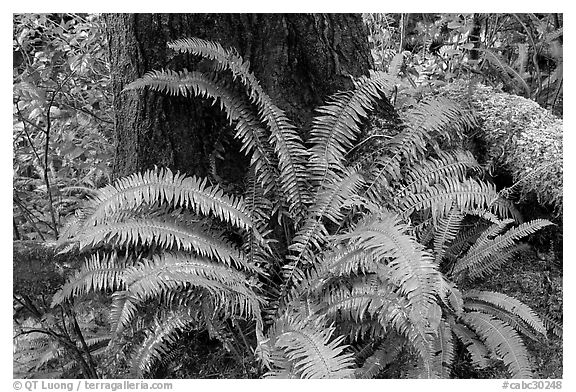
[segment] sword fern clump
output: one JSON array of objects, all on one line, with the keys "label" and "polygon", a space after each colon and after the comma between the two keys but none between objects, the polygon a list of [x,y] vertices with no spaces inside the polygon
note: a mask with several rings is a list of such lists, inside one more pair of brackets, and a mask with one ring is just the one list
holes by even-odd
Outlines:
[{"label": "sword fern clump", "polygon": [[[458,147],[443,151],[439,142],[463,140],[465,130],[476,125],[475,115],[446,100],[429,100],[403,114],[400,131],[373,149],[370,157],[349,158],[349,152],[360,144],[362,122],[379,101],[384,102],[399,80],[389,74],[376,72],[356,80],[352,90],[334,94],[317,111],[307,141],[279,107],[274,104],[237,51],[195,37],[170,43],[171,49],[213,61],[213,73],[163,70],[150,72],[125,87],[125,93],[142,88],[166,94],[209,99],[225,112],[251,162],[243,194],[229,195],[207,180],[159,169],[133,174],[99,190],[77,214],[61,238],[62,245],[92,252],[83,267],[53,298],[53,305],[74,300],[94,290],[111,293],[109,351],[114,355],[125,341],[131,341],[130,372],[137,377],[152,373],[186,330],[206,330],[232,350],[230,326],[237,326],[246,350],[252,348],[268,377],[309,378],[375,377],[403,351],[412,353],[417,363],[405,376],[450,377],[450,367],[455,355],[455,339],[462,341],[477,366],[485,366],[488,356],[502,358],[513,376],[529,377],[528,359],[518,331],[545,332],[540,320],[527,306],[504,294],[458,289],[460,282],[490,274],[519,249],[515,241],[548,224],[545,220],[531,222],[506,230],[516,213],[491,184],[481,179],[482,170],[471,154]],[[469,216],[494,223],[470,237],[462,238],[461,222]],[[247,95],[236,96],[240,86]]]}]

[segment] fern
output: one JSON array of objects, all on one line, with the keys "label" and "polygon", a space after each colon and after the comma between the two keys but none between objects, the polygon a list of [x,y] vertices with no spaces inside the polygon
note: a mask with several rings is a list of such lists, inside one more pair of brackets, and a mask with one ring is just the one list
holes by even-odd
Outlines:
[{"label": "fern", "polygon": [[140,78],[126,86],[124,90],[145,88],[174,95],[210,98],[214,103],[219,102],[221,109],[225,111],[229,120],[235,122],[236,135],[242,142],[241,150],[251,157],[251,162],[260,181],[263,185],[266,193],[274,187],[277,179],[276,162],[271,150],[267,143],[268,134],[262,127],[250,108],[248,102],[233,94],[225,84],[204,73],[183,71],[179,72],[167,70],[163,71],[150,71]]},{"label": "fern", "polygon": [[412,305],[424,308],[435,300],[438,275],[430,256],[411,236],[404,234],[408,227],[400,223],[399,217],[384,211],[380,216],[369,216],[359,223],[352,232],[335,237],[339,240],[352,240],[351,245],[361,246],[371,252],[374,258],[381,260],[388,265],[390,274],[389,279],[400,288],[401,292],[406,296]]},{"label": "fern", "polygon": [[482,276],[491,272],[503,261],[499,256],[504,252],[515,246],[515,241],[519,239],[535,232],[541,228],[552,224],[546,220],[537,219],[520,225],[509,230],[505,233],[497,236],[492,239],[487,239],[478,241],[476,246],[470,249],[465,256],[458,260],[453,271],[454,275],[458,275],[466,271],[470,277]]},{"label": "fern", "polygon": [[206,180],[200,180],[194,177],[186,177],[180,174],[174,174],[168,169],[147,170],[144,174],[137,173],[118,180],[113,185],[109,185],[99,190],[98,194],[90,200],[84,211],[83,226],[88,227],[104,222],[105,218],[119,210],[136,208],[141,204],[165,203],[174,207],[187,207],[198,213],[215,216],[224,222],[228,222],[242,229],[249,229],[252,224],[242,198],[225,195],[218,186],[206,186]]},{"label": "fern", "polygon": [[537,332],[543,335],[546,335],[546,329],[542,322],[533,310],[518,300],[502,293],[474,290],[470,290],[465,293],[464,300],[466,301],[465,306],[469,308],[473,307],[475,303],[483,303],[502,310],[520,319],[525,322]]},{"label": "fern", "polygon": [[296,378],[346,378],[352,376],[353,356],[344,352],[345,346],[341,345],[343,337],[332,338],[334,327],[326,327],[322,325],[321,321],[309,322],[301,318],[282,317],[278,319],[271,330],[270,345],[277,351],[276,356],[280,354],[286,359],[282,361],[277,359],[273,362],[283,364],[281,370],[271,370],[266,377]]},{"label": "fern", "polygon": [[314,251],[320,250],[325,242],[328,232],[322,221],[325,218],[333,223],[338,224],[344,216],[341,209],[346,200],[357,192],[362,183],[361,177],[355,170],[350,170],[341,179],[323,187],[317,198],[316,202],[310,209],[302,228],[293,238],[293,242],[288,248],[298,256],[289,256],[290,262],[284,266],[287,284],[294,283],[294,280],[301,278],[300,264],[312,264],[315,259]]},{"label": "fern", "polygon": [[451,178],[446,178],[442,183],[431,187],[426,191],[422,193],[417,193],[409,195],[399,201],[399,205],[402,212],[403,216],[407,217],[414,212],[419,210],[430,209],[433,217],[436,220],[447,215],[455,205],[462,212],[478,208],[490,208],[493,203],[498,197],[494,186],[490,184],[476,181],[472,179],[468,179],[463,182],[458,181]]},{"label": "fern", "polygon": [[369,78],[363,77],[355,83],[355,89],[350,91],[337,93],[330,98],[332,102],[316,109],[321,114],[314,119],[310,135],[309,143],[312,144],[310,168],[312,176],[312,182],[317,190],[326,182],[330,180],[329,174],[332,170],[343,171],[344,157],[345,153],[350,150],[360,131],[359,125],[362,118],[367,117],[367,111],[372,110],[376,100],[382,98],[386,92],[390,91],[395,80],[387,74],[382,72],[373,72]]},{"label": "fern", "polygon": [[508,325],[486,314],[477,312],[472,312],[464,314],[463,319],[467,325],[477,333],[483,340],[485,344],[501,358],[510,371],[512,378],[532,378],[532,373],[527,352],[518,334]]},{"label": "fern", "polygon": [[179,310],[170,312],[159,319],[156,319],[150,331],[148,331],[144,340],[136,349],[132,357],[131,375],[137,378],[141,378],[143,374],[149,372],[156,361],[160,360],[164,356],[169,353],[170,346],[176,342],[177,334],[185,329],[196,320],[192,317],[187,309],[181,309]]},{"label": "fern", "polygon": [[70,240],[78,242],[81,250],[87,247],[94,248],[101,244],[119,245],[125,247],[147,246],[156,245],[168,250],[169,249],[188,251],[194,250],[197,254],[215,259],[227,265],[233,265],[238,268],[253,272],[259,271],[257,267],[248,263],[244,255],[224,239],[209,230],[202,224],[189,225],[169,216],[165,216],[161,219],[144,219],[103,224],[88,229]]},{"label": "fern", "polygon": [[248,95],[252,103],[256,105],[261,119],[270,129],[269,141],[278,157],[282,190],[294,216],[304,216],[304,207],[308,202],[309,196],[307,185],[305,160],[309,153],[303,146],[302,141],[295,128],[280,109],[276,106],[262,88],[254,75],[249,71],[249,65],[239,56],[235,50],[225,49],[219,44],[210,42],[196,38],[186,38],[167,44],[170,48],[182,52],[201,56],[215,61],[217,65],[217,70],[230,70],[234,78],[238,78],[248,90]]},{"label": "fern", "polygon": [[488,365],[489,352],[485,345],[480,341],[478,336],[466,326],[461,324],[452,324],[451,326],[454,333],[459,340],[463,343],[466,350],[470,353],[472,364],[481,369],[486,368]]},{"label": "fern", "polygon": [[120,290],[125,287],[125,283],[123,275],[125,264],[121,262],[114,256],[101,256],[96,253],[86,260],[83,266],[53,297],[51,307],[58,305],[71,298],[76,297],[95,291]]},{"label": "fern", "polygon": [[442,320],[438,328],[438,332],[434,341],[433,342],[433,350],[436,354],[434,359],[436,371],[440,378],[450,378],[450,368],[455,356],[455,348],[452,334],[452,330],[446,321]]}]

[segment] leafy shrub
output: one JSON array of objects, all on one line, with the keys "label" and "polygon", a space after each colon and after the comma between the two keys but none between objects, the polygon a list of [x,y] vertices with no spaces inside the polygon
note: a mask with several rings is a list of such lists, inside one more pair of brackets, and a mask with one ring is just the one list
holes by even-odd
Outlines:
[{"label": "leafy shrub", "polygon": [[77,207],[76,203],[91,189],[101,186],[109,180],[112,128],[113,122],[110,116],[111,99],[105,37],[102,24],[98,16],[73,14],[15,14],[13,32],[14,73],[13,78],[13,140],[14,150],[13,163],[14,225],[16,239],[55,239],[61,226],[60,217],[67,215]]}]

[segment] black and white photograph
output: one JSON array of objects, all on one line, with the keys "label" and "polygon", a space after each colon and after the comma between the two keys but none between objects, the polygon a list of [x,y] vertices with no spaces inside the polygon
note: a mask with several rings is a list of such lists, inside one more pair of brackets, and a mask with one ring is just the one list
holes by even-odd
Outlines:
[{"label": "black and white photograph", "polygon": [[333,12],[263,13],[13,12],[12,135],[12,391],[175,389],[167,380],[230,379],[378,379],[383,381],[425,379],[501,380],[485,390],[528,389],[557,391],[565,387],[563,277],[563,79],[564,13],[433,13]]}]

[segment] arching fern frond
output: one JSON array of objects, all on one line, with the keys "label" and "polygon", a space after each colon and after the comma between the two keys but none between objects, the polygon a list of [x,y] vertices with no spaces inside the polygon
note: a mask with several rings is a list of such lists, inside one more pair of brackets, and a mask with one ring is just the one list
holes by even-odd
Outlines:
[{"label": "arching fern frond", "polygon": [[445,252],[450,242],[454,240],[460,230],[461,224],[464,218],[464,214],[454,208],[453,208],[446,217],[439,220],[435,230],[434,241],[434,253],[437,264],[440,265]]},{"label": "arching fern frond", "polygon": [[488,367],[488,359],[490,356],[489,352],[485,345],[481,342],[475,332],[472,331],[464,325],[456,323],[452,323],[451,327],[456,336],[463,344],[465,348],[470,354],[472,364],[477,367],[482,369]]},{"label": "arching fern frond", "polygon": [[338,240],[349,240],[351,246],[359,246],[371,252],[374,258],[378,259],[387,264],[390,273],[389,280],[398,286],[402,294],[406,296],[412,306],[426,309],[429,303],[434,303],[438,285],[438,272],[432,260],[432,256],[424,250],[422,246],[416,242],[415,238],[407,234],[407,225],[402,224],[398,216],[385,211],[378,215],[370,215],[362,220],[353,231],[334,238]]},{"label": "arching fern frond", "polygon": [[503,252],[507,252],[517,245],[515,241],[533,233],[542,228],[552,224],[551,222],[541,219],[537,219],[509,229],[506,233],[480,241],[479,245],[473,247],[467,252],[465,256],[458,260],[452,272],[456,275],[466,272],[471,277],[483,276],[492,272],[501,264]]},{"label": "arching fern frond", "polygon": [[[299,378],[347,378],[352,376],[354,362],[352,354],[343,352],[345,348],[342,344],[343,336],[333,338],[335,327],[325,326],[320,322],[312,322],[296,317],[281,317],[276,322],[270,333],[270,344],[276,352],[277,356],[283,357],[285,362],[289,362],[293,375]],[[266,377],[287,377],[286,372],[275,372],[273,368]],[[282,371],[287,369],[286,363],[282,363]]]},{"label": "arching fern frond", "polygon": [[159,256],[155,256],[150,260],[144,260],[138,265],[127,268],[124,277],[128,290],[133,297],[141,301],[151,298],[159,297],[169,291],[184,287],[193,286],[205,289],[229,309],[231,314],[246,315],[259,319],[260,301],[246,275],[227,266],[187,254],[166,253]]},{"label": "arching fern frond", "polygon": [[248,263],[244,255],[230,243],[201,224],[186,224],[180,220],[170,216],[165,216],[161,218],[154,218],[108,223],[89,228],[71,240],[79,242],[81,250],[87,247],[94,248],[103,243],[109,245],[133,248],[140,245],[159,245],[163,250],[193,251],[200,255],[214,259],[227,265],[253,272],[260,271],[257,267]]},{"label": "arching fern frond", "polygon": [[86,294],[95,291],[120,290],[125,287],[125,282],[123,278],[123,273],[126,266],[124,262],[119,260],[115,255],[107,255],[101,256],[96,252],[87,259],[82,267],[53,297],[51,306],[53,307],[62,303],[66,300]]},{"label": "arching fern frond", "polygon": [[543,335],[546,335],[546,329],[539,317],[533,310],[523,303],[516,299],[505,294],[496,292],[475,290],[469,290],[464,294],[465,307],[470,308],[474,306],[474,303],[484,303],[502,310],[509,313],[509,314],[522,320],[537,332]]},{"label": "arching fern frond", "polygon": [[168,44],[169,48],[185,53],[201,56],[215,61],[217,65],[217,70],[230,70],[234,78],[238,78],[248,90],[248,95],[252,103],[256,105],[262,122],[268,125],[270,132],[269,141],[273,147],[278,157],[281,186],[293,216],[304,217],[304,206],[308,203],[309,195],[307,184],[306,163],[308,152],[303,146],[302,141],[295,128],[285,115],[283,111],[276,106],[262,88],[254,75],[249,69],[249,64],[242,59],[235,50],[225,49],[219,44],[196,38],[187,38],[178,40]]},{"label": "arching fern frond", "polygon": [[469,312],[464,314],[463,319],[467,325],[481,337],[488,348],[497,354],[508,368],[513,378],[533,378],[527,351],[521,339],[515,331],[508,325],[486,314],[478,312]]},{"label": "arching fern frond", "polygon": [[178,173],[174,174],[168,169],[156,169],[134,174],[118,180],[113,184],[100,189],[95,197],[91,199],[86,208],[86,214],[84,218],[84,227],[89,227],[103,222],[107,216],[119,210],[136,208],[142,204],[165,203],[174,207],[180,207],[191,208],[194,212],[218,217],[221,221],[230,223],[237,227],[247,230],[251,227],[251,221],[244,205],[243,199],[235,196],[226,196],[218,186],[207,186],[207,179],[200,180],[195,177],[187,177]]},{"label": "arching fern frond", "polygon": [[344,156],[351,148],[360,131],[359,126],[361,122],[373,108],[375,101],[382,98],[384,94],[392,89],[396,79],[383,72],[372,72],[370,77],[361,77],[355,84],[355,89],[350,91],[336,93],[329,98],[329,103],[316,109],[319,115],[315,117],[310,134],[311,153],[312,153],[310,168],[312,175],[312,184],[318,190],[326,180],[331,170],[342,171],[344,166]]},{"label": "arching fern frond", "polygon": [[154,320],[151,330],[147,331],[146,337],[142,343],[138,345],[132,357],[131,372],[132,377],[142,378],[144,374],[150,371],[155,363],[169,353],[170,346],[176,343],[178,334],[185,330],[189,325],[194,323],[196,320],[186,307],[177,310],[168,312],[164,315],[162,315]]},{"label": "arching fern frond", "polygon": [[263,184],[266,193],[274,186],[277,179],[276,161],[268,144],[268,133],[263,128],[246,101],[241,97],[231,92],[229,88],[222,82],[209,75],[197,72],[161,70],[163,71],[150,71],[140,78],[126,86],[124,90],[147,88],[173,95],[202,97],[212,100],[214,104],[218,102],[230,121],[235,123],[236,132],[235,137],[241,140],[242,144],[241,150],[251,157],[251,163],[254,167],[259,180]]},{"label": "arching fern frond", "polygon": [[439,182],[445,178],[453,178],[462,181],[470,170],[476,171],[480,171],[480,166],[471,153],[467,151],[458,150],[454,152],[440,152],[437,158],[430,158],[416,165],[409,168],[404,174],[404,179],[405,185],[403,185],[399,192],[402,193],[405,189],[413,193],[422,192],[429,186]]},{"label": "arching fern frond", "polygon": [[404,217],[410,216],[413,212],[426,209],[430,209],[434,219],[438,219],[445,216],[449,213],[453,206],[457,207],[461,212],[478,208],[489,208],[498,197],[496,190],[494,185],[469,179],[462,182],[449,178],[445,178],[440,184],[430,187],[426,192],[411,194],[399,200],[399,205]]},{"label": "arching fern frond", "polygon": [[284,266],[284,270],[286,278],[284,283],[289,284],[297,283],[302,277],[300,270],[302,264],[313,264],[316,257],[314,252],[318,252],[325,243],[328,232],[322,221],[325,219],[338,225],[343,217],[342,206],[349,198],[357,192],[362,183],[362,179],[359,173],[354,170],[349,170],[342,178],[336,179],[331,183],[325,184],[319,193],[315,203],[310,208],[304,224],[294,237],[292,243],[288,249],[296,254],[288,256],[290,262]]}]

